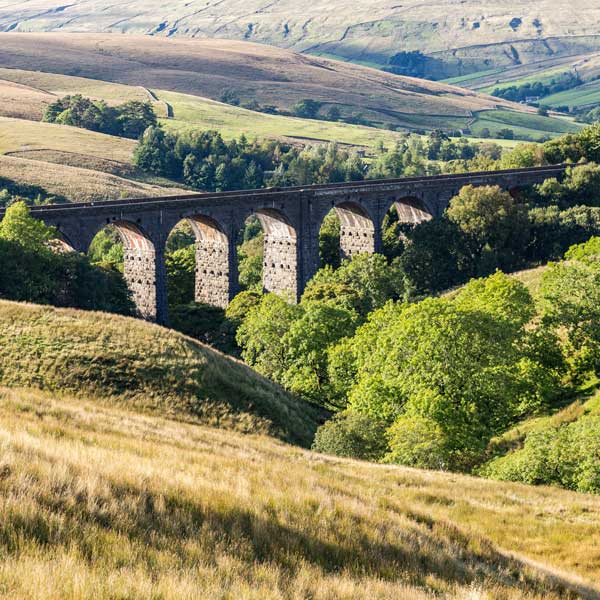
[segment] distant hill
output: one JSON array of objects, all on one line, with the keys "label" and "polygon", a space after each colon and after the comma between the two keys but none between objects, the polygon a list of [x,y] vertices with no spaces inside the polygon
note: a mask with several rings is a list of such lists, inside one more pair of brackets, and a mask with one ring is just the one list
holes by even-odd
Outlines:
[{"label": "distant hill", "polygon": [[136,319],[101,313],[96,313],[0,301],[0,385],[40,388],[147,412],[154,412],[177,419],[227,428],[245,432],[268,434],[308,446],[322,415],[318,409],[290,395],[243,364],[183,335]]},{"label": "distant hill", "polygon": [[419,51],[428,56],[424,72],[437,79],[485,69],[502,68],[516,64],[532,62],[552,56],[579,54],[600,48],[600,35],[597,25],[600,20],[600,6],[592,2],[580,0],[532,0],[526,3],[519,0],[405,0],[399,3],[376,0],[352,3],[347,0],[317,0],[308,3],[295,0],[275,0],[267,3],[254,0],[210,0],[166,3],[158,0],[136,0],[108,5],[100,0],[74,0],[66,5],[60,0],[40,0],[18,3],[13,0],[0,0],[0,31],[42,31],[140,33],[165,37],[225,38],[257,42],[308,53],[382,66],[400,52]]},{"label": "distant hill", "polygon": [[373,69],[322,58],[311,57],[286,50],[241,41],[168,39],[148,36],[121,36],[102,34],[24,34],[11,32],[0,35],[0,64],[3,68],[46,72],[188,94],[220,100],[226,92],[243,103],[254,102],[261,106],[272,105],[282,110],[288,110],[298,101],[308,98],[322,103],[321,114],[336,106],[344,116],[358,115],[370,122],[409,128],[467,128],[474,115],[502,108],[527,113],[531,109],[472,91],[438,83],[386,73]]}]

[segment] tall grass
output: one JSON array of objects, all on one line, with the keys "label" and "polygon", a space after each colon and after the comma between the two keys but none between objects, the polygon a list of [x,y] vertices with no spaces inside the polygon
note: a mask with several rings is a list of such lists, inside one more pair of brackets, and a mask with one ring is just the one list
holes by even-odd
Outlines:
[{"label": "tall grass", "polygon": [[[600,499],[569,493],[327,458],[262,437],[245,436],[54,396],[48,393],[0,388],[0,596],[4,598],[80,600],[159,598],[306,599],[423,598],[431,596],[492,599],[597,597],[599,591],[591,585],[557,573],[559,568],[597,579]],[[553,566],[539,567],[499,549],[497,541],[507,550],[514,550]],[[502,538],[501,530],[513,532],[511,545]]]},{"label": "tall grass", "polygon": [[0,301],[0,385],[33,387],[76,394],[82,397],[94,397],[117,405],[246,432],[268,433],[292,442],[310,445],[316,428],[324,415],[314,407],[293,397],[243,364],[183,335],[140,320],[112,315]]}]

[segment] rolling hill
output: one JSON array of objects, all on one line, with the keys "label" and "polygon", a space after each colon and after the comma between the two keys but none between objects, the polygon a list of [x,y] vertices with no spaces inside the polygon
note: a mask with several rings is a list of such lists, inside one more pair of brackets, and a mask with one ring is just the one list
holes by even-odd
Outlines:
[{"label": "rolling hill", "polygon": [[318,0],[309,4],[286,0],[268,2],[232,0],[177,1],[166,4],[155,0],[137,0],[108,6],[99,0],[74,0],[68,4],[53,0],[34,0],[17,4],[12,0],[0,0],[0,31],[104,32],[149,34],[158,37],[224,38],[257,42],[307,53],[383,66],[399,51],[421,51],[428,56],[426,73],[438,79],[481,70],[532,62],[553,56],[566,56],[600,49],[600,38],[597,27],[600,16],[600,7],[582,0],[533,0],[525,4],[516,0],[436,0],[432,2],[409,0],[396,4],[380,0],[351,4],[345,0]]},{"label": "rolling hill", "polygon": [[82,398],[94,399],[128,408],[241,431],[268,433],[293,442],[308,445],[322,416],[319,410],[291,396],[281,388],[260,376],[242,363],[215,351],[195,340],[137,319],[99,313],[85,312],[0,301],[0,385],[42,388],[59,393],[70,393]]},{"label": "rolling hill", "polygon": [[335,459],[289,446],[263,436],[247,436],[100,404],[64,394],[0,387],[0,598],[103,600],[118,598],[205,599],[222,598],[284,600],[307,598],[326,600],[458,598],[550,600],[598,597],[600,499],[594,496],[455,475]]},{"label": "rolling hill", "polygon": [[[148,36],[121,36],[102,34],[24,34],[14,33],[0,34],[0,64],[4,68],[0,79],[8,77],[6,69],[16,69],[74,76],[107,82],[180,93],[220,100],[225,92],[237,97],[241,103],[256,103],[261,106],[273,106],[282,111],[287,111],[300,100],[309,98],[322,103],[321,115],[335,105],[345,117],[361,114],[369,122],[408,129],[431,129],[437,127],[456,129],[467,128],[474,114],[499,108],[532,113],[530,109],[471,91],[438,83],[390,74],[377,70],[322,58],[311,57],[286,50],[241,41],[168,39]],[[50,82],[41,89],[55,87]],[[28,85],[26,79],[16,82]]]}]

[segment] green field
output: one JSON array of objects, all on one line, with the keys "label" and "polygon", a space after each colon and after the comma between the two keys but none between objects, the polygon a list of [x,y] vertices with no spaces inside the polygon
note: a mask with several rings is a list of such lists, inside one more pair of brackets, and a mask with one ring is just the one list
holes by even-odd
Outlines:
[{"label": "green field", "polygon": [[542,104],[550,107],[565,106],[576,108],[600,104],[600,80],[595,80],[569,90],[548,96],[539,101]]},{"label": "green field", "polygon": [[305,119],[260,113],[195,96],[160,90],[153,90],[157,96],[171,105],[173,109],[174,118],[161,121],[168,129],[179,130],[189,128],[218,129],[225,138],[239,137],[242,133],[249,137],[268,138],[286,137],[296,138],[300,141],[335,141],[346,144],[374,147],[380,140],[389,145],[399,138],[400,134],[386,130],[326,121]]},{"label": "green field", "polygon": [[484,128],[489,129],[493,138],[502,129],[512,129],[517,137],[536,141],[545,136],[553,137],[567,133],[576,132],[582,129],[580,125],[571,120],[546,117],[535,114],[527,114],[501,110],[493,112],[487,111],[478,113],[475,121],[471,126],[471,130],[476,134],[480,134]]}]

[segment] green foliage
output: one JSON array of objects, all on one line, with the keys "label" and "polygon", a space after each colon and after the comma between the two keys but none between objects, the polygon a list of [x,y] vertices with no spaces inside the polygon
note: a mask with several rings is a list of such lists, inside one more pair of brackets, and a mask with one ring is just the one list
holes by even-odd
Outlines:
[{"label": "green foliage", "polygon": [[205,304],[192,302],[187,304],[180,303],[170,307],[169,314],[171,327],[176,330],[194,338],[219,350],[230,355],[240,354],[235,339],[236,328],[227,317],[224,309]]},{"label": "green foliage", "polygon": [[35,219],[30,216],[30,212],[25,202],[21,201],[13,204],[7,208],[4,216],[0,224],[0,239],[18,244],[25,249],[33,252],[46,253],[51,252],[49,246],[49,242],[57,237],[57,233],[56,229],[46,226],[42,221]]},{"label": "green foliage", "polygon": [[150,103],[137,101],[131,101],[115,107],[110,107],[102,100],[93,101],[80,95],[62,97],[49,105],[43,117],[44,122],[55,123],[83,128],[103,133],[134,139],[138,139],[147,128],[157,124],[157,118]]},{"label": "green foliage", "polygon": [[[544,319],[555,329],[563,331],[573,351],[578,371],[582,374],[591,369],[600,374],[600,265],[597,261],[585,259],[581,261],[565,262],[551,265],[542,277],[541,289]],[[578,250],[573,250],[574,256]]]},{"label": "green foliage", "polygon": [[256,236],[246,240],[238,247],[238,274],[240,286],[244,289],[251,290],[262,291],[263,283],[262,284],[264,253],[264,235],[261,229]]},{"label": "green foliage", "polygon": [[93,264],[102,264],[109,265],[116,270],[123,272],[124,256],[124,246],[117,228],[107,226],[97,233],[92,242],[88,251],[88,257]]},{"label": "green foliage", "polygon": [[242,349],[242,356],[247,363],[254,367],[257,371],[275,381],[280,382],[288,366],[288,361],[284,339],[292,323],[301,313],[300,307],[290,304],[284,299],[274,294],[266,294],[259,305],[249,313],[237,330],[236,341]]},{"label": "green foliage", "polygon": [[454,222],[468,238],[472,251],[472,257],[477,265],[478,273],[485,274],[498,267],[508,270],[519,264],[520,252],[528,241],[529,229],[526,206],[515,201],[510,194],[495,186],[487,186],[475,187],[470,185],[462,188],[459,194],[452,199],[446,213],[450,221]]},{"label": "green foliage", "polygon": [[356,312],[362,320],[371,312],[381,307],[390,299],[397,299],[403,295],[403,282],[398,266],[388,264],[385,258],[380,255],[359,254],[350,260],[344,260],[338,269],[326,266],[318,271],[307,286],[303,295],[302,302],[322,301],[329,302]]},{"label": "green foliage", "polygon": [[445,217],[421,223],[407,231],[407,237],[409,242],[400,257],[398,265],[405,276],[406,291],[412,294],[421,295],[433,293],[448,289],[467,280],[475,272],[475,268],[467,237],[458,226]]},{"label": "green foliage", "polygon": [[317,403],[331,405],[332,396],[329,390],[328,367],[328,348],[344,337],[350,336],[354,333],[357,321],[356,314],[346,309],[319,302],[303,302],[300,308],[303,313],[291,323],[282,341],[285,354],[285,369],[280,380],[285,388]]},{"label": "green foliage", "polygon": [[343,457],[375,461],[381,459],[386,450],[385,423],[354,411],[344,411],[335,415],[317,430],[313,444],[312,449],[318,452]]},{"label": "green foliage", "polygon": [[600,493],[600,416],[584,416],[574,422],[555,427],[550,427],[531,432],[527,437],[522,448],[505,456],[490,461],[480,472],[486,476],[496,479],[511,481],[520,481],[532,484],[551,484],[582,492]]},{"label": "green foliage", "polygon": [[131,314],[134,308],[126,285],[121,274],[110,268],[92,265],[87,257],[74,253],[61,253],[53,250],[52,242],[56,237],[56,231],[30,216],[28,207],[21,201],[9,206],[0,225],[0,298],[89,309]]},{"label": "green foliage", "polygon": [[321,107],[322,103],[311,99],[304,99],[295,104],[292,108],[292,114],[297,117],[302,118],[306,118],[313,119],[318,117],[318,114]]},{"label": "green foliage", "polygon": [[335,269],[339,267],[341,262],[340,247],[340,221],[333,209],[324,219],[321,226],[319,238],[319,254],[322,267],[328,265]]},{"label": "green foliage", "polygon": [[186,305],[193,301],[195,296],[195,276],[196,262],[195,247],[191,245],[166,254],[165,260],[166,264],[167,278],[168,298],[170,306]]},{"label": "green foliage", "polygon": [[432,419],[421,416],[400,416],[387,431],[388,445],[389,450],[385,456],[385,462],[400,464],[419,468],[441,470],[447,469],[451,459],[447,445],[447,438],[438,424]]}]

